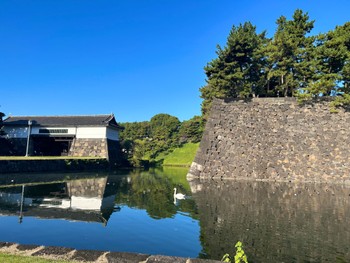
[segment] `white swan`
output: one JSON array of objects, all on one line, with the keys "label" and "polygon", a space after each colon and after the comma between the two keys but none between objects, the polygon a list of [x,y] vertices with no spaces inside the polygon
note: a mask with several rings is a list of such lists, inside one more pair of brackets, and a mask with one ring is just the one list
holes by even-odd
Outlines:
[{"label": "white swan", "polygon": [[178,199],[185,199],[186,196],[185,195],[181,193],[177,193],[176,190],[177,192],[177,188],[174,188],[174,200],[175,198]]}]

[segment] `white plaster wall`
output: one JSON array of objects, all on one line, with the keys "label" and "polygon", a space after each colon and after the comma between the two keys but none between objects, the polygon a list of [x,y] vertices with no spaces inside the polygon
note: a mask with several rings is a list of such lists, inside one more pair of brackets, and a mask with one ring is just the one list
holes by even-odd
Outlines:
[{"label": "white plaster wall", "polygon": [[[76,127],[32,127],[31,135],[32,134],[39,134],[43,135],[43,133],[39,133],[39,129],[50,129],[48,130],[57,129],[68,129],[68,133],[57,133],[58,136],[59,135],[63,135],[61,136],[68,135],[76,135]],[[56,133],[50,133],[51,135],[55,135]]]},{"label": "white plaster wall", "polygon": [[[32,127],[31,134],[39,134],[39,129],[68,129],[68,133],[66,134],[59,133],[59,135],[76,135],[76,138],[95,139],[107,138],[113,140],[119,140],[119,135],[118,131],[105,127],[67,127]],[[8,138],[27,138],[28,131],[28,127],[4,127],[4,131],[6,132]],[[53,134],[55,133],[50,133]]]},{"label": "white plaster wall", "polygon": [[119,141],[119,131],[111,128],[107,128],[107,139],[113,140],[115,141]]},{"label": "white plaster wall", "polygon": [[2,129],[5,131],[7,137],[10,138],[27,138],[28,131],[28,127],[7,127],[7,126]]},{"label": "white plaster wall", "polygon": [[90,198],[73,196],[71,198],[71,207],[72,209],[87,210],[100,210],[102,203],[102,199],[100,198]]},{"label": "white plaster wall", "polygon": [[80,138],[89,139],[89,138],[93,139],[106,138],[106,131],[107,127],[78,127],[76,133],[76,138]]},{"label": "white plaster wall", "polygon": [[70,203],[70,199],[66,199],[52,198],[43,198],[43,203],[42,203],[37,206],[41,207],[52,208],[69,209],[71,205]]}]

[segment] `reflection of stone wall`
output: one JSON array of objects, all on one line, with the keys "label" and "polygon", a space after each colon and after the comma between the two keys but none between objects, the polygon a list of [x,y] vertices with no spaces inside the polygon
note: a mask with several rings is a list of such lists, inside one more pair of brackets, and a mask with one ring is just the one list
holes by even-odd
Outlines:
[{"label": "reflection of stone wall", "polygon": [[200,148],[190,171],[190,175],[206,178],[214,177],[231,178],[246,178],[287,181],[291,180],[314,181],[322,180],[343,181],[350,181],[350,112],[341,111],[336,114],[331,114],[327,103],[323,103],[301,107],[291,98],[259,98],[248,102],[238,101],[226,103],[220,100],[215,100],[212,109],[201,143]]},{"label": "reflection of stone wall", "polygon": [[80,180],[68,181],[67,184],[68,195],[71,196],[86,197],[91,198],[95,197],[99,198],[103,198],[107,181],[107,177],[103,177],[105,178],[100,178],[86,179]]},{"label": "reflection of stone wall", "polygon": [[[350,186],[308,183],[304,184],[278,183],[249,181],[190,181],[194,199],[198,207],[201,229],[202,244],[206,253],[214,259],[219,259],[226,253],[234,254],[234,245],[239,240],[243,242],[245,251],[247,253],[249,262],[350,262],[350,233],[349,229],[350,221],[350,211],[349,206]],[[336,261],[337,257],[344,261]]]},{"label": "reflection of stone wall", "polygon": [[107,141],[106,139],[87,139],[77,138],[73,140],[70,151],[69,152],[69,156],[75,156],[80,157],[84,156],[95,157],[103,157],[108,158]]}]

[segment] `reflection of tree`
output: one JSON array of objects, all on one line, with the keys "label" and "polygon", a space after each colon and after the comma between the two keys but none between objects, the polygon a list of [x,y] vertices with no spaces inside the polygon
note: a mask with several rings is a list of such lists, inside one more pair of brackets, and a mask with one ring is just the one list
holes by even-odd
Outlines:
[{"label": "reflection of tree", "polygon": [[176,214],[176,207],[174,207],[171,201],[172,193],[172,186],[169,180],[167,180],[156,174],[145,173],[141,173],[135,177],[132,185],[133,197],[137,199],[141,198],[143,207],[147,210],[150,216],[156,218],[161,218],[170,217]]},{"label": "reflection of tree", "polygon": [[191,199],[181,201],[178,206],[175,206],[173,202],[173,189],[175,186],[187,195],[190,195],[188,183],[187,185],[181,184],[185,181],[178,179],[186,176],[184,173],[182,177],[177,174],[176,179],[169,173],[164,174],[162,170],[157,169],[153,169],[148,171],[132,171],[127,177],[123,178],[120,183],[116,199],[116,203],[121,204],[125,204],[131,207],[136,207],[140,209],[145,209],[150,216],[156,219],[172,217],[176,214],[177,210],[180,210],[195,215],[195,202]]}]

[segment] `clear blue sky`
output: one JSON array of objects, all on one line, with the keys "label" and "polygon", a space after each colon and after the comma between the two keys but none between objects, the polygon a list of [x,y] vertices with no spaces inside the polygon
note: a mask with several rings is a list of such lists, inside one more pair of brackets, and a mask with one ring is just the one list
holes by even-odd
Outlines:
[{"label": "clear blue sky", "polygon": [[7,115],[78,115],[114,113],[118,122],[148,120],[157,113],[168,113],[184,121],[200,113],[201,102],[199,88],[205,84],[204,66],[216,56],[215,52],[217,44],[224,45],[231,27],[250,20],[256,26],[258,33],[266,29],[270,37],[274,34],[276,18],[283,15],[290,19],[295,9],[300,8],[309,13],[311,19],[316,20],[313,34],[327,31],[350,20],[350,0],[264,0],[239,1],[235,0],[93,0],[0,0],[0,110]]}]

